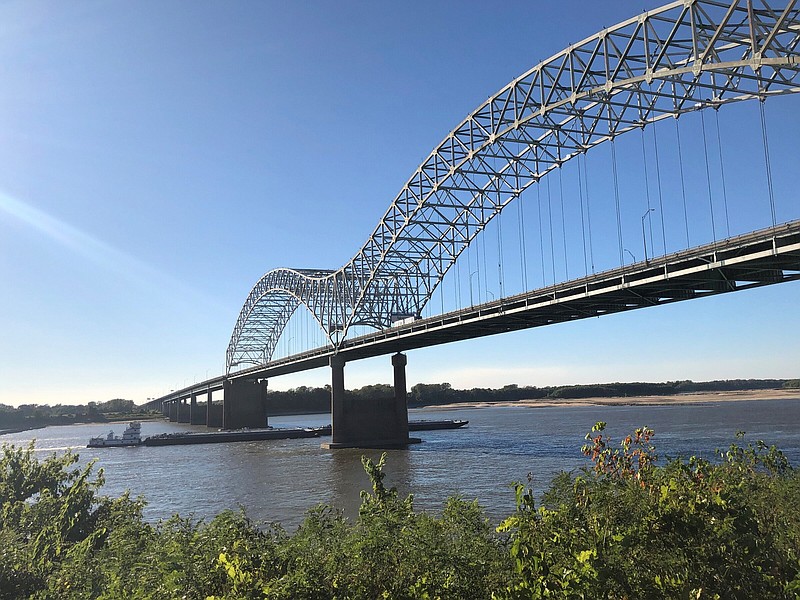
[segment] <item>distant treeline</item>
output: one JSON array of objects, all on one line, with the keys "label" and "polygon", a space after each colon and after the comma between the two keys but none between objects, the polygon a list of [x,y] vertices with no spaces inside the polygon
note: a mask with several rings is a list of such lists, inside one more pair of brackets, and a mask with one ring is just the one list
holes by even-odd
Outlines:
[{"label": "distant treeline", "polygon": [[7,430],[26,429],[51,425],[62,425],[75,423],[102,422],[129,415],[144,414],[148,412],[144,407],[138,406],[132,400],[118,399],[113,399],[105,402],[90,402],[85,405],[60,405],[51,406],[47,405],[29,404],[16,407],[0,404],[0,431]]},{"label": "distant treeline", "polygon": [[[508,385],[498,389],[485,388],[455,389],[448,383],[414,385],[408,393],[408,403],[410,407],[432,406],[460,402],[508,402],[543,399],[575,399],[595,397],[667,396],[681,393],[773,389],[800,389],[800,379],[740,379],[694,382],[689,380],[658,383],[635,382],[543,387]],[[0,404],[0,431],[89,422],[101,422],[149,414],[160,409],[156,401],[137,406],[132,400],[114,399],[104,402],[90,402],[86,405],[57,405],[53,406],[30,404],[16,407]],[[302,386],[285,391],[268,390],[267,401],[268,414],[277,415],[330,412],[330,386],[319,387]],[[371,399],[390,398],[394,395],[393,386],[386,384],[374,384],[346,391],[346,397]]]},{"label": "distant treeline", "polygon": [[[741,379],[694,382],[689,380],[658,383],[641,382],[541,387],[510,385],[497,389],[483,388],[455,389],[448,383],[414,385],[408,394],[408,404],[413,407],[439,405],[460,402],[511,402],[523,400],[550,399],[575,399],[595,397],[667,396],[681,393],[773,389],[800,389],[800,380],[770,379]],[[285,391],[268,391],[268,412],[273,415],[309,412],[326,412],[330,410],[330,387],[317,388],[303,386]],[[377,384],[346,391],[346,395],[355,398],[367,398],[376,399],[394,397],[393,386],[386,384]]]}]

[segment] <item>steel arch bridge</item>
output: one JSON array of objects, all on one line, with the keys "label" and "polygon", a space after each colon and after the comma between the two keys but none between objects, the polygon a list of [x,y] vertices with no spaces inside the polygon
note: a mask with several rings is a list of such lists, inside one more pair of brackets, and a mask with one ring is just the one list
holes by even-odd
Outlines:
[{"label": "steel arch bridge", "polygon": [[680,0],[607,28],[545,60],[501,89],[464,119],[430,154],[402,188],[366,242],[350,261],[338,270],[276,269],[263,276],[252,289],[239,314],[226,354],[226,372],[239,365],[264,365],[270,361],[286,324],[301,304],[309,311],[335,349],[355,325],[386,329],[398,318],[418,316],[456,259],[502,209],[553,170],[598,145],[662,119],[740,101],[793,93],[800,91],[800,13],[794,0],[778,7],[766,0]]}]

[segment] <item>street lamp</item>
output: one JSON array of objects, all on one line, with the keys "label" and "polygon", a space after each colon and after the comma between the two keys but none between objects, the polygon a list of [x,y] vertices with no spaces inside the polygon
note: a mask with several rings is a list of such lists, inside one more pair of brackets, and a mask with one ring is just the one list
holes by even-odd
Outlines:
[{"label": "street lamp", "polygon": [[649,214],[655,210],[654,208],[649,208],[644,214],[641,218],[642,231],[644,252],[644,256],[645,264],[648,265],[647,246],[646,241],[644,220]]},{"label": "street lamp", "polygon": [[[475,271],[470,274],[469,282],[470,302],[470,307],[474,306],[473,300],[472,281],[472,277],[479,271]],[[480,298],[479,301],[480,303]]]},{"label": "street lamp", "polygon": [[632,262],[635,263],[636,261],[636,259],[633,253],[626,248],[623,250],[628,253],[631,257],[632,258]]}]

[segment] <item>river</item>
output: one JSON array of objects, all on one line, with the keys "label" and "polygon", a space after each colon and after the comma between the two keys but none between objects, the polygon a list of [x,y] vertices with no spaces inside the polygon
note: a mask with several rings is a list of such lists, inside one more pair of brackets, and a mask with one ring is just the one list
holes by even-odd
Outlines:
[{"label": "river", "polygon": [[[698,455],[713,459],[715,448],[726,449],[740,430],[748,433],[744,442],[761,439],[782,449],[794,466],[800,466],[800,397],[792,399],[722,402],[684,405],[646,406],[619,406],[499,407],[455,409],[410,409],[410,419],[469,419],[469,425],[464,429],[415,432],[424,441],[405,450],[388,451],[386,483],[405,493],[414,493],[416,508],[436,512],[448,496],[457,494],[466,499],[478,499],[494,523],[514,509],[513,481],[524,481],[531,472],[535,490],[542,491],[558,471],[576,469],[587,464],[580,451],[584,436],[598,419],[609,423],[608,432],[615,441],[639,426],[647,425],[657,431],[653,441],[660,456]],[[298,525],[307,509],[321,502],[341,507],[349,517],[357,514],[360,490],[370,487],[359,460],[362,454],[377,458],[380,451],[320,449],[320,438],[183,446],[85,449],[89,437],[106,434],[111,428],[120,436],[125,424],[95,424],[53,427],[2,436],[0,442],[24,445],[35,437],[38,456],[69,449],[79,452],[82,465],[95,458],[107,477],[103,493],[114,497],[126,490],[146,498],[145,517],[154,521],[176,514],[208,519],[223,510],[243,507],[256,522],[279,522],[291,530]],[[276,427],[315,426],[330,423],[329,414],[271,417],[270,424]],[[142,426],[143,436],[166,432],[207,429],[163,421],[145,421]]]}]

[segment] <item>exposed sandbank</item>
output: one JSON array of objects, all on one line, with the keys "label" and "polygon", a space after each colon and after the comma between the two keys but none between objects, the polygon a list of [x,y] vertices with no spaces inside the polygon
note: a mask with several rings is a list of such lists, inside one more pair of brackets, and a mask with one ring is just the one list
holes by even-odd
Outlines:
[{"label": "exposed sandbank", "polygon": [[514,401],[460,402],[438,405],[428,405],[418,408],[431,410],[497,407],[515,407],[538,408],[569,406],[624,406],[628,405],[643,406],[675,405],[705,403],[726,402],[750,400],[800,400],[800,390],[753,390],[685,393],[665,396],[594,397],[573,399],[565,398],[546,398]]}]

